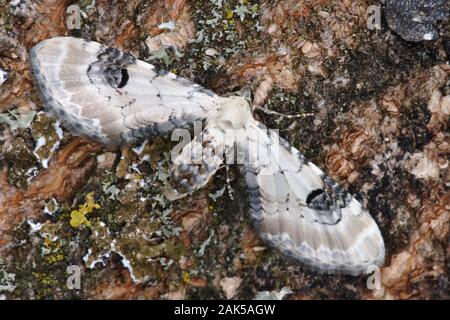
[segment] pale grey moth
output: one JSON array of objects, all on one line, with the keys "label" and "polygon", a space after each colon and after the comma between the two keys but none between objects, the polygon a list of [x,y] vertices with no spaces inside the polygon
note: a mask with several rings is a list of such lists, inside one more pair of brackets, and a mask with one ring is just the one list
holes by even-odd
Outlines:
[{"label": "pale grey moth", "polygon": [[250,213],[262,238],[283,252],[321,271],[359,274],[383,263],[385,254],[384,242],[379,229],[371,215],[349,194],[272,130],[253,118],[251,106],[245,98],[238,96],[220,96],[174,74],[159,70],[152,65],[137,59],[131,55],[95,42],[69,37],[57,37],[40,42],[31,50],[30,59],[33,71],[47,107],[59,117],[73,133],[80,134],[109,145],[127,144],[146,138],[167,133],[174,129],[188,126],[195,120],[206,121],[205,129],[180,151],[172,162],[170,187],[166,191],[167,197],[172,200],[185,196],[206,185],[210,178],[224,162],[224,156],[236,150],[236,156],[246,160],[239,165],[248,187]]}]

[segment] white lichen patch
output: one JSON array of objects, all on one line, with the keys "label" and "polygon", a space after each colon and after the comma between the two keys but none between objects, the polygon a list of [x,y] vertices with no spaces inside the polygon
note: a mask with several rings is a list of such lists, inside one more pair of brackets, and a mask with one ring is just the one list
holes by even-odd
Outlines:
[{"label": "white lichen patch", "polygon": [[146,146],[147,146],[148,141],[146,140],[144,140],[141,144],[131,149],[136,153],[136,155],[140,156],[139,155],[143,154],[144,151]]},{"label": "white lichen patch", "polygon": [[171,31],[173,31],[175,28],[176,24],[174,20],[170,20],[167,22],[165,22],[158,25],[158,28],[161,29],[167,29]]},{"label": "white lichen patch", "polygon": [[44,168],[47,168],[48,166],[48,159],[42,159],[40,155],[39,154],[39,150],[46,145],[46,139],[43,135],[42,137],[39,137],[36,142],[35,148],[33,151],[33,153],[36,157],[41,163]]},{"label": "white lichen patch", "polygon": [[33,221],[34,220],[27,220],[27,222],[30,227],[30,233],[35,233],[41,230],[43,225],[42,223]]},{"label": "white lichen patch", "polygon": [[419,152],[412,155],[407,163],[407,166],[409,170],[416,178],[421,179],[426,179],[430,180],[439,179],[440,167],[438,163],[431,159],[425,154],[421,152]]},{"label": "white lichen patch", "polygon": [[277,291],[278,290],[270,291],[264,291],[258,292],[254,298],[254,300],[282,300],[288,295],[292,294],[294,292],[287,286],[286,286]]},{"label": "white lichen patch", "polygon": [[0,85],[1,85],[7,80],[8,76],[8,72],[7,72],[4,70],[0,68]]},{"label": "white lichen patch", "polygon": [[213,193],[209,193],[208,195],[215,203],[219,197],[220,198],[223,195],[226,188],[226,186],[224,186],[224,187],[220,189]]},{"label": "white lichen patch", "polygon": [[130,276],[135,283],[139,283],[145,280],[146,280],[147,276],[143,279],[138,278],[135,274],[131,263],[126,257],[125,255],[124,255],[120,252],[115,252],[118,254],[122,257],[122,261],[121,259],[122,264],[129,272]]},{"label": "white lichen patch", "polygon": [[33,168],[29,168],[26,173],[27,181],[28,185],[34,177],[36,177],[39,172],[39,171],[38,167],[31,167]]},{"label": "white lichen patch", "polygon": [[96,240],[96,246],[88,249],[87,253],[83,257],[86,267],[91,269],[95,268],[98,264],[105,265],[104,260],[105,259],[109,258],[111,253],[115,247],[115,240],[111,238],[110,232],[102,221],[98,223],[93,225],[92,237]]},{"label": "white lichen patch", "polygon": [[31,130],[33,137],[36,142],[35,147],[33,153],[40,163],[43,168],[48,168],[48,163],[53,154],[57,150],[64,135],[60,125],[59,121],[55,121],[50,118],[43,112],[38,112],[36,118],[32,125]]},{"label": "white lichen patch", "polygon": [[12,292],[16,289],[15,280],[16,275],[13,273],[9,273],[3,269],[4,266],[2,261],[0,259],[0,293],[5,292]]},{"label": "white lichen patch", "polygon": [[43,212],[48,215],[53,216],[59,209],[59,205],[56,199],[52,197],[46,203]]}]

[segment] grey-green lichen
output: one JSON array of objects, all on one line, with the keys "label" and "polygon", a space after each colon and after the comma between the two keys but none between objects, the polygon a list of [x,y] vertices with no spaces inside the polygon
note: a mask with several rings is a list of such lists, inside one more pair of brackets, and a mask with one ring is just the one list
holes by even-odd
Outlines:
[{"label": "grey-green lichen", "polygon": [[16,277],[14,273],[9,273],[3,268],[5,268],[5,264],[4,264],[2,259],[0,259],[0,295],[6,292],[12,292],[16,289],[15,282],[15,277]]}]

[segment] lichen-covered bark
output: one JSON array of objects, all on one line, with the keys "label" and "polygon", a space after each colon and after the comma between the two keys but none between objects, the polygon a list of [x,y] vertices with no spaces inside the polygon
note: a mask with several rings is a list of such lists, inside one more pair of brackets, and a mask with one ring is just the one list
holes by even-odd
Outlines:
[{"label": "lichen-covered bark", "polygon": [[[82,12],[80,30],[68,30],[68,1],[0,1],[0,239],[0,297],[46,299],[91,298],[98,299],[251,298],[289,286],[289,299],[372,299],[449,298],[450,216],[449,171],[450,139],[448,122],[450,113],[449,22],[440,23],[441,37],[433,42],[407,43],[389,29],[383,21],[382,30],[368,30],[367,25],[367,7],[378,3],[371,0],[202,1],[74,1]],[[43,113],[43,103],[33,82],[27,55],[30,48],[40,40],[59,35],[70,35],[98,41],[132,53],[139,58],[188,78],[220,94],[247,87],[253,92],[254,104],[277,113],[269,113],[256,108],[255,115],[269,127],[280,129],[280,133],[310,159],[358,197],[378,222],[387,246],[386,262],[381,271],[381,289],[367,289],[367,276],[323,275],[307,269],[266,246],[253,230],[247,212],[245,188],[236,168],[221,169],[206,187],[187,198],[171,203],[161,194],[162,183],[167,174],[168,154],[173,143],[166,137],[119,149],[110,149],[82,138],[72,136],[53,119]],[[68,266],[78,266],[81,271],[81,289],[67,288]],[[85,203],[93,210],[81,211],[89,223],[69,223]]]}]

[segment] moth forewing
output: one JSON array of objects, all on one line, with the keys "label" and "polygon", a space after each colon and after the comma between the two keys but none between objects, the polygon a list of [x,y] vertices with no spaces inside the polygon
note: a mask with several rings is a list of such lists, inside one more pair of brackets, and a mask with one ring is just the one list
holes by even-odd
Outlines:
[{"label": "moth forewing", "polygon": [[196,120],[204,120],[210,110],[217,107],[219,101],[223,98],[191,82],[172,73],[159,70],[153,66],[128,54],[92,41],[69,37],[57,37],[42,41],[31,50],[30,57],[32,68],[47,108],[55,113],[57,117],[64,121],[73,133],[83,135],[106,144],[121,144],[132,143],[142,139],[167,133],[174,129],[187,126]]}]

